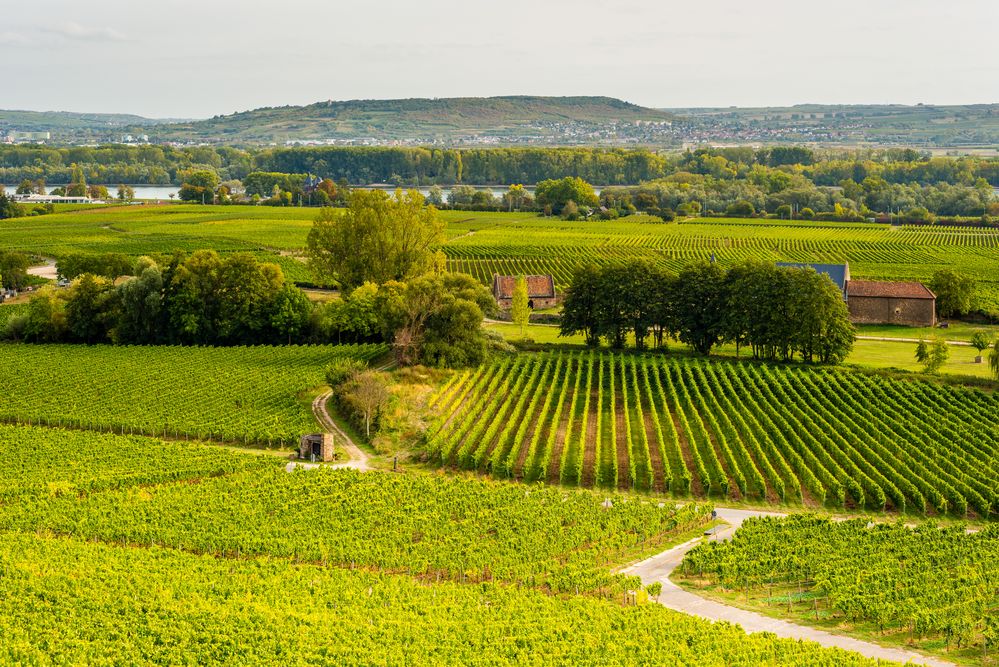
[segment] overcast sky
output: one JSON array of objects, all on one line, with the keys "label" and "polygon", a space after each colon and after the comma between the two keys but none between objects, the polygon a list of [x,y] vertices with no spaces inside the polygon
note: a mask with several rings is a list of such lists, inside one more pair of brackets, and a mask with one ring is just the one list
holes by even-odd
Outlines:
[{"label": "overcast sky", "polygon": [[999,50],[993,46],[999,21],[999,3],[994,0],[712,0],[349,0],[89,0],[34,0],[5,3],[0,15],[1,108],[135,113],[155,117],[203,117],[259,107],[336,99],[507,95],[607,95],[654,107],[783,105],[798,103],[952,103],[999,102]]}]

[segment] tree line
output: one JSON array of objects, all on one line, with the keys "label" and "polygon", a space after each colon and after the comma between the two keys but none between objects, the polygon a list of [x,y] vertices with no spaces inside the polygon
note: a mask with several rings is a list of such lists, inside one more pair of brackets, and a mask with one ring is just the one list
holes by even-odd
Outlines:
[{"label": "tree line", "polygon": [[980,179],[999,187],[999,159],[978,156],[940,157],[909,149],[816,149],[800,146],[710,148],[681,152],[663,152],[647,149],[578,147],[466,148],[459,149],[408,147],[307,147],[243,149],[225,146],[127,146],[117,145],[68,147],[9,145],[0,147],[0,182],[11,184],[42,178],[53,184],[71,184],[74,164],[84,171],[87,181],[100,184],[182,184],[182,172],[203,169],[212,171],[222,180],[243,179],[252,172],[311,173],[323,178],[357,184],[382,182],[401,185],[537,183],[545,179],[575,176],[599,185],[627,185],[658,179],[680,172],[743,178],[755,167],[774,168],[803,176],[818,186],[835,186],[847,179],[860,183],[869,177],[879,177],[891,184],[937,184],[974,186]]},{"label": "tree line", "polygon": [[754,358],[770,360],[840,363],[851,351],[855,334],[841,290],[828,277],[811,269],[786,268],[752,260],[725,269],[711,262],[694,263],[676,274],[647,262],[633,261],[625,263],[582,267],[575,274],[571,285],[565,291],[560,333],[564,336],[583,334],[588,345],[597,346],[604,340],[613,348],[623,348],[631,338],[638,349],[666,349],[669,339],[676,339],[705,356],[721,343],[734,343],[738,350],[748,346]]}]

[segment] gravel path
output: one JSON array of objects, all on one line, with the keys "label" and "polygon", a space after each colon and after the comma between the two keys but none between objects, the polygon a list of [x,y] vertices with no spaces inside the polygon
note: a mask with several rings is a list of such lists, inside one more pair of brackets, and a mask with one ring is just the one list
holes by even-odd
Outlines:
[{"label": "gravel path", "polygon": [[[880,645],[803,626],[711,601],[680,588],[668,578],[681,563],[685,554],[697,545],[703,538],[699,537],[622,570],[623,573],[639,576],[645,585],[659,580],[664,588],[658,602],[671,609],[713,621],[725,621],[739,624],[748,632],[771,632],[780,637],[812,641],[828,647],[836,647],[856,652],[871,658],[939,667],[954,667],[951,663],[902,649],[887,648]],[[757,516],[783,516],[779,513],[717,508],[718,517],[729,523],[706,539],[715,540],[728,540],[747,518]]]},{"label": "gravel path", "polygon": [[[350,468],[362,471],[370,470],[369,455],[354,443],[350,437],[330,416],[327,407],[328,401],[333,391],[328,391],[316,397],[312,404],[312,410],[323,429],[334,434],[338,442],[348,454],[349,460],[345,462],[333,464],[328,467],[339,468]],[[317,464],[300,464],[307,468],[317,466]]]}]

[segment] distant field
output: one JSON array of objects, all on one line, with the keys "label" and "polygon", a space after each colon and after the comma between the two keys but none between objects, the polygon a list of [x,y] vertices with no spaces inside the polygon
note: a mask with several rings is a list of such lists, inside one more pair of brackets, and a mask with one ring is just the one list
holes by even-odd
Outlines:
[{"label": "distant field", "polygon": [[302,346],[215,348],[183,347],[138,347],[0,344],[0,387],[0,420],[5,421],[183,438],[291,446],[301,434],[315,431],[315,420],[310,409],[308,392],[324,384],[324,368],[337,354],[370,358],[384,352],[382,346]]},{"label": "distant field", "polygon": [[999,447],[999,400],[992,394],[925,383],[891,380],[846,370],[777,367],[766,365],[586,352],[523,354],[455,375],[433,399],[437,420],[430,433],[428,452],[443,465],[483,471],[498,477],[593,487],[648,490],[687,495],[862,508],[988,516],[999,509],[999,492],[992,462]]},{"label": "distant field", "polygon": [[[999,310],[999,230],[938,227],[893,227],[875,224],[700,219],[668,225],[640,215],[614,221],[569,222],[528,213],[445,211],[447,241],[444,246],[449,269],[468,273],[488,284],[494,273],[513,274],[538,273],[554,275],[560,288],[568,284],[575,269],[588,262],[601,264],[639,258],[677,269],[695,260],[714,257],[724,265],[749,258],[809,262],[849,262],[854,278],[928,281],[939,268],[952,268],[977,277],[983,307]],[[5,221],[0,247],[56,257],[71,251],[119,252],[135,256],[148,253],[211,248],[223,253],[243,251],[280,263],[291,280],[309,281],[308,267],[292,256],[303,252],[316,209],[231,206],[164,205],[100,208]]]}]

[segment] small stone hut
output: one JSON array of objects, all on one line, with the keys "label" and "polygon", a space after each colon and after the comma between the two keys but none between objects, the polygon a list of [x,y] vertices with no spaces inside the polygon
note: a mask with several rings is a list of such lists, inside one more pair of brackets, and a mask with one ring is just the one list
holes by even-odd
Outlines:
[{"label": "small stone hut", "polygon": [[[558,302],[553,276],[549,275],[525,275],[530,309],[542,309],[554,307]],[[502,276],[494,273],[493,282],[493,295],[501,309],[508,310],[512,307],[512,299],[518,276]]]},{"label": "small stone hut", "polygon": [[851,321],[857,324],[892,324],[922,327],[932,327],[936,325],[935,306],[936,297],[934,293],[919,282],[885,282],[853,280],[848,283],[848,307]]},{"label": "small stone hut", "polygon": [[300,440],[299,457],[303,459],[325,462],[334,460],[334,441],[332,433],[316,433],[312,434],[303,435]]}]

